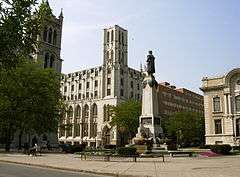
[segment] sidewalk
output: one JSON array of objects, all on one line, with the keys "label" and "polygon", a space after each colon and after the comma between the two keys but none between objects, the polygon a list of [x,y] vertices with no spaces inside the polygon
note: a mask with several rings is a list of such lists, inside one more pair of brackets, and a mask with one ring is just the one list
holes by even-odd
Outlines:
[{"label": "sidewalk", "polygon": [[83,172],[89,172],[97,174],[109,175],[128,176],[142,176],[165,177],[240,177],[240,170],[239,166],[240,162],[240,156],[225,156],[210,158],[203,158],[195,157],[191,158],[187,157],[175,157],[177,158],[166,157],[166,162],[164,163],[162,162],[162,158],[148,159],[140,159],[137,163],[133,162],[115,162],[93,161],[81,161],[78,155],[66,154],[43,154],[42,156],[32,157],[26,155],[14,153],[12,154],[0,153],[0,161],[10,162],[46,167],[76,171]]}]

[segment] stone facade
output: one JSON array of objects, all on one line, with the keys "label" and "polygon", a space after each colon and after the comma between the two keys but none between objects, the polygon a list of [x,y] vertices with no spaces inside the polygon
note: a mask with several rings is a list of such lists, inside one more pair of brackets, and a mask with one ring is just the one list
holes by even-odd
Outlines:
[{"label": "stone facade", "polygon": [[225,75],[220,77],[208,78],[203,78],[203,85],[201,89],[204,93],[205,122],[206,140],[206,144],[229,144],[233,146],[240,144],[240,68],[236,68],[231,71]]},{"label": "stone facade", "polygon": [[70,111],[67,113],[63,124],[68,124],[70,128],[66,130],[59,130],[59,143],[66,143],[77,144],[85,143],[90,146],[99,146],[109,144],[117,144],[118,142],[116,128],[110,126],[111,117],[109,116],[108,105],[113,105],[115,106],[128,99],[135,99],[140,100],[142,92],[142,79],[141,72],[128,67],[128,31],[116,25],[104,30],[103,62],[103,65],[96,67],[72,73],[66,74],[62,77],[61,85],[62,83],[61,91],[68,106]]},{"label": "stone facade", "polygon": [[[37,41],[37,46],[36,51],[37,51],[34,57],[35,59],[39,61],[43,68],[53,68],[60,73],[62,68],[62,64],[61,53],[61,45],[62,33],[63,17],[63,13],[61,12],[58,18],[52,14],[47,18],[45,20],[45,25],[43,30],[39,36],[38,34]],[[47,2],[48,7],[51,11],[49,4]]]}]

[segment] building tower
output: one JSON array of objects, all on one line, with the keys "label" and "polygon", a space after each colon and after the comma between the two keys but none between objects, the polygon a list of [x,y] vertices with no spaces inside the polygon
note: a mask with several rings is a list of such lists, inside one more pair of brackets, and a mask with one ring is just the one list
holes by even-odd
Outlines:
[{"label": "building tower", "polygon": [[40,5],[47,9],[46,23],[40,35],[38,35],[37,41],[38,39],[37,48],[37,52],[35,56],[36,60],[37,60],[41,61],[42,67],[45,68],[54,68],[56,71],[61,72],[62,65],[61,52],[61,47],[62,31],[63,19],[63,15],[62,10],[58,18],[52,14],[52,11],[47,0]]},{"label": "building tower", "polygon": [[104,75],[103,82],[103,97],[123,97],[124,95],[123,91],[124,83],[128,80],[123,80],[124,76],[122,75],[127,74],[128,62],[128,31],[122,28],[117,25],[114,26],[107,29],[104,29],[104,37],[103,58]]}]

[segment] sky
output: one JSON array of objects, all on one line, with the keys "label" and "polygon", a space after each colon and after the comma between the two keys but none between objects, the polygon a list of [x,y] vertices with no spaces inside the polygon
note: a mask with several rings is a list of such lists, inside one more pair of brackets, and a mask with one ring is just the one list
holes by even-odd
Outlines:
[{"label": "sky", "polygon": [[62,7],[64,16],[62,44],[63,73],[67,73],[74,72],[101,65],[103,62],[103,29],[112,26],[116,24],[128,30],[128,65],[133,68],[139,69],[141,64],[145,64],[148,51],[152,50],[155,57],[156,69],[156,77],[159,82],[166,81],[180,88],[181,86],[201,94],[199,88],[202,84],[202,78],[207,76],[210,77],[220,76],[225,74],[234,68],[240,67],[240,1],[238,0],[49,0],[50,5],[53,9],[53,13],[58,17]]}]

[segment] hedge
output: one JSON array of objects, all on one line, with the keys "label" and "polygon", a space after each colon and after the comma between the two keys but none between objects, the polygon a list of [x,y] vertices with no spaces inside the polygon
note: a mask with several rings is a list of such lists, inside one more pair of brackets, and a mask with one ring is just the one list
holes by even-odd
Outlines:
[{"label": "hedge", "polygon": [[231,146],[227,144],[222,144],[224,145],[211,145],[210,147],[211,151],[216,153],[219,154],[225,154],[223,155],[229,154],[230,150],[231,152],[232,147]]}]

